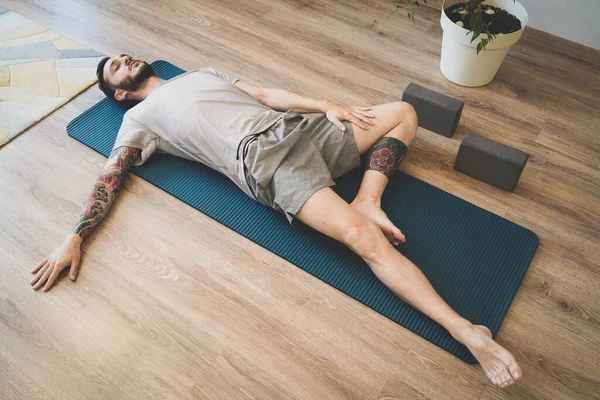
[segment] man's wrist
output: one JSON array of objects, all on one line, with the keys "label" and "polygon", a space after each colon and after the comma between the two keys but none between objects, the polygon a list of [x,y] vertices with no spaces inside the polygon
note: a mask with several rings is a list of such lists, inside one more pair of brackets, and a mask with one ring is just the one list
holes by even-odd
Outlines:
[{"label": "man's wrist", "polygon": [[331,101],[327,100],[322,100],[320,104],[320,111],[325,113],[333,103]]},{"label": "man's wrist", "polygon": [[73,233],[69,233],[66,238],[66,240],[75,242],[79,244],[81,244],[83,240],[83,238],[78,234]]}]

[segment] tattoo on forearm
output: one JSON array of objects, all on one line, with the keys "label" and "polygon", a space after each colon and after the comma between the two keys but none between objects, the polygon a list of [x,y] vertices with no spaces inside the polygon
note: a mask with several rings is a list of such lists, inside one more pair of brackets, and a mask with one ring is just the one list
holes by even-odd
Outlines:
[{"label": "tattoo on forearm", "polygon": [[405,156],[409,148],[400,140],[393,137],[381,137],[368,152],[366,170],[375,170],[380,172],[385,175],[390,179],[393,174],[396,170],[398,165]]},{"label": "tattoo on forearm", "polygon": [[107,164],[94,184],[85,203],[83,205],[80,212],[80,218],[74,226],[71,233],[77,234],[83,239],[106,215],[116,197],[120,191],[121,182],[125,175],[139,155],[140,149],[124,147],[120,147],[113,152],[109,158],[115,161]]}]

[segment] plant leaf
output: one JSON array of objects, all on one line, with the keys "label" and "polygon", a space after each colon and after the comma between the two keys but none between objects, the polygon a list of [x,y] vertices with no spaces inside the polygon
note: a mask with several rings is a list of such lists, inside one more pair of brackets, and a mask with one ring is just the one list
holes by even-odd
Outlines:
[{"label": "plant leaf", "polygon": [[[484,38],[485,39],[482,39],[478,46],[478,49],[481,44],[481,49],[484,50],[485,50],[486,47],[488,43],[488,40]],[[479,51],[478,52],[479,54]]]}]

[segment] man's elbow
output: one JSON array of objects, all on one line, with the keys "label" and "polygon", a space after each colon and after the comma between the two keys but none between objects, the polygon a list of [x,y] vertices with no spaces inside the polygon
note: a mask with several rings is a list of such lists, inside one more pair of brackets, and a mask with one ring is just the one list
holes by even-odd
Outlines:
[{"label": "man's elbow", "polygon": [[262,104],[268,107],[272,108],[271,101],[271,89],[269,88],[263,88],[257,96],[257,100]]},{"label": "man's elbow", "polygon": [[275,110],[281,111],[285,111],[285,109],[279,106],[278,96],[279,97],[281,96],[280,89],[274,88],[265,88],[259,100],[262,104]]}]

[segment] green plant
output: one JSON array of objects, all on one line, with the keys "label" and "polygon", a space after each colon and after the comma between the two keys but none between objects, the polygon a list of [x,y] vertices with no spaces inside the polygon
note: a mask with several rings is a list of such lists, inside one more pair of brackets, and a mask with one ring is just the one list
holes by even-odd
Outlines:
[{"label": "green plant", "polygon": [[[477,46],[477,54],[486,48],[487,44],[492,42],[496,35],[489,31],[489,27],[492,22],[492,20],[485,22],[482,15],[484,11],[480,5],[486,0],[468,0],[463,3],[465,7],[458,7],[451,12],[454,14],[459,14],[464,27],[464,28],[468,30],[467,35],[472,34],[471,42],[478,38],[480,34],[485,33],[486,37],[481,39]],[[415,9],[420,6],[419,1],[417,0],[395,0],[396,2],[397,8],[404,8],[410,5],[411,7],[407,14],[415,24]],[[422,1],[426,4],[426,0]]]},{"label": "green plant", "polygon": [[[406,5],[411,4],[412,4],[411,9],[407,11],[407,16],[412,19],[413,23],[415,23],[415,9],[420,6],[420,4],[418,0],[396,0],[397,10],[400,8],[405,8]],[[428,0],[424,0],[423,1],[426,5],[427,1]]]},{"label": "green plant", "polygon": [[480,6],[485,0],[470,0],[466,2],[464,7],[460,7],[453,10],[452,13],[459,14],[462,22],[468,30],[467,35],[472,34],[471,43],[482,33],[486,34],[486,38],[482,38],[477,47],[477,54],[489,44],[496,36],[489,31],[489,27],[492,21],[484,22],[482,16],[483,11]]}]

